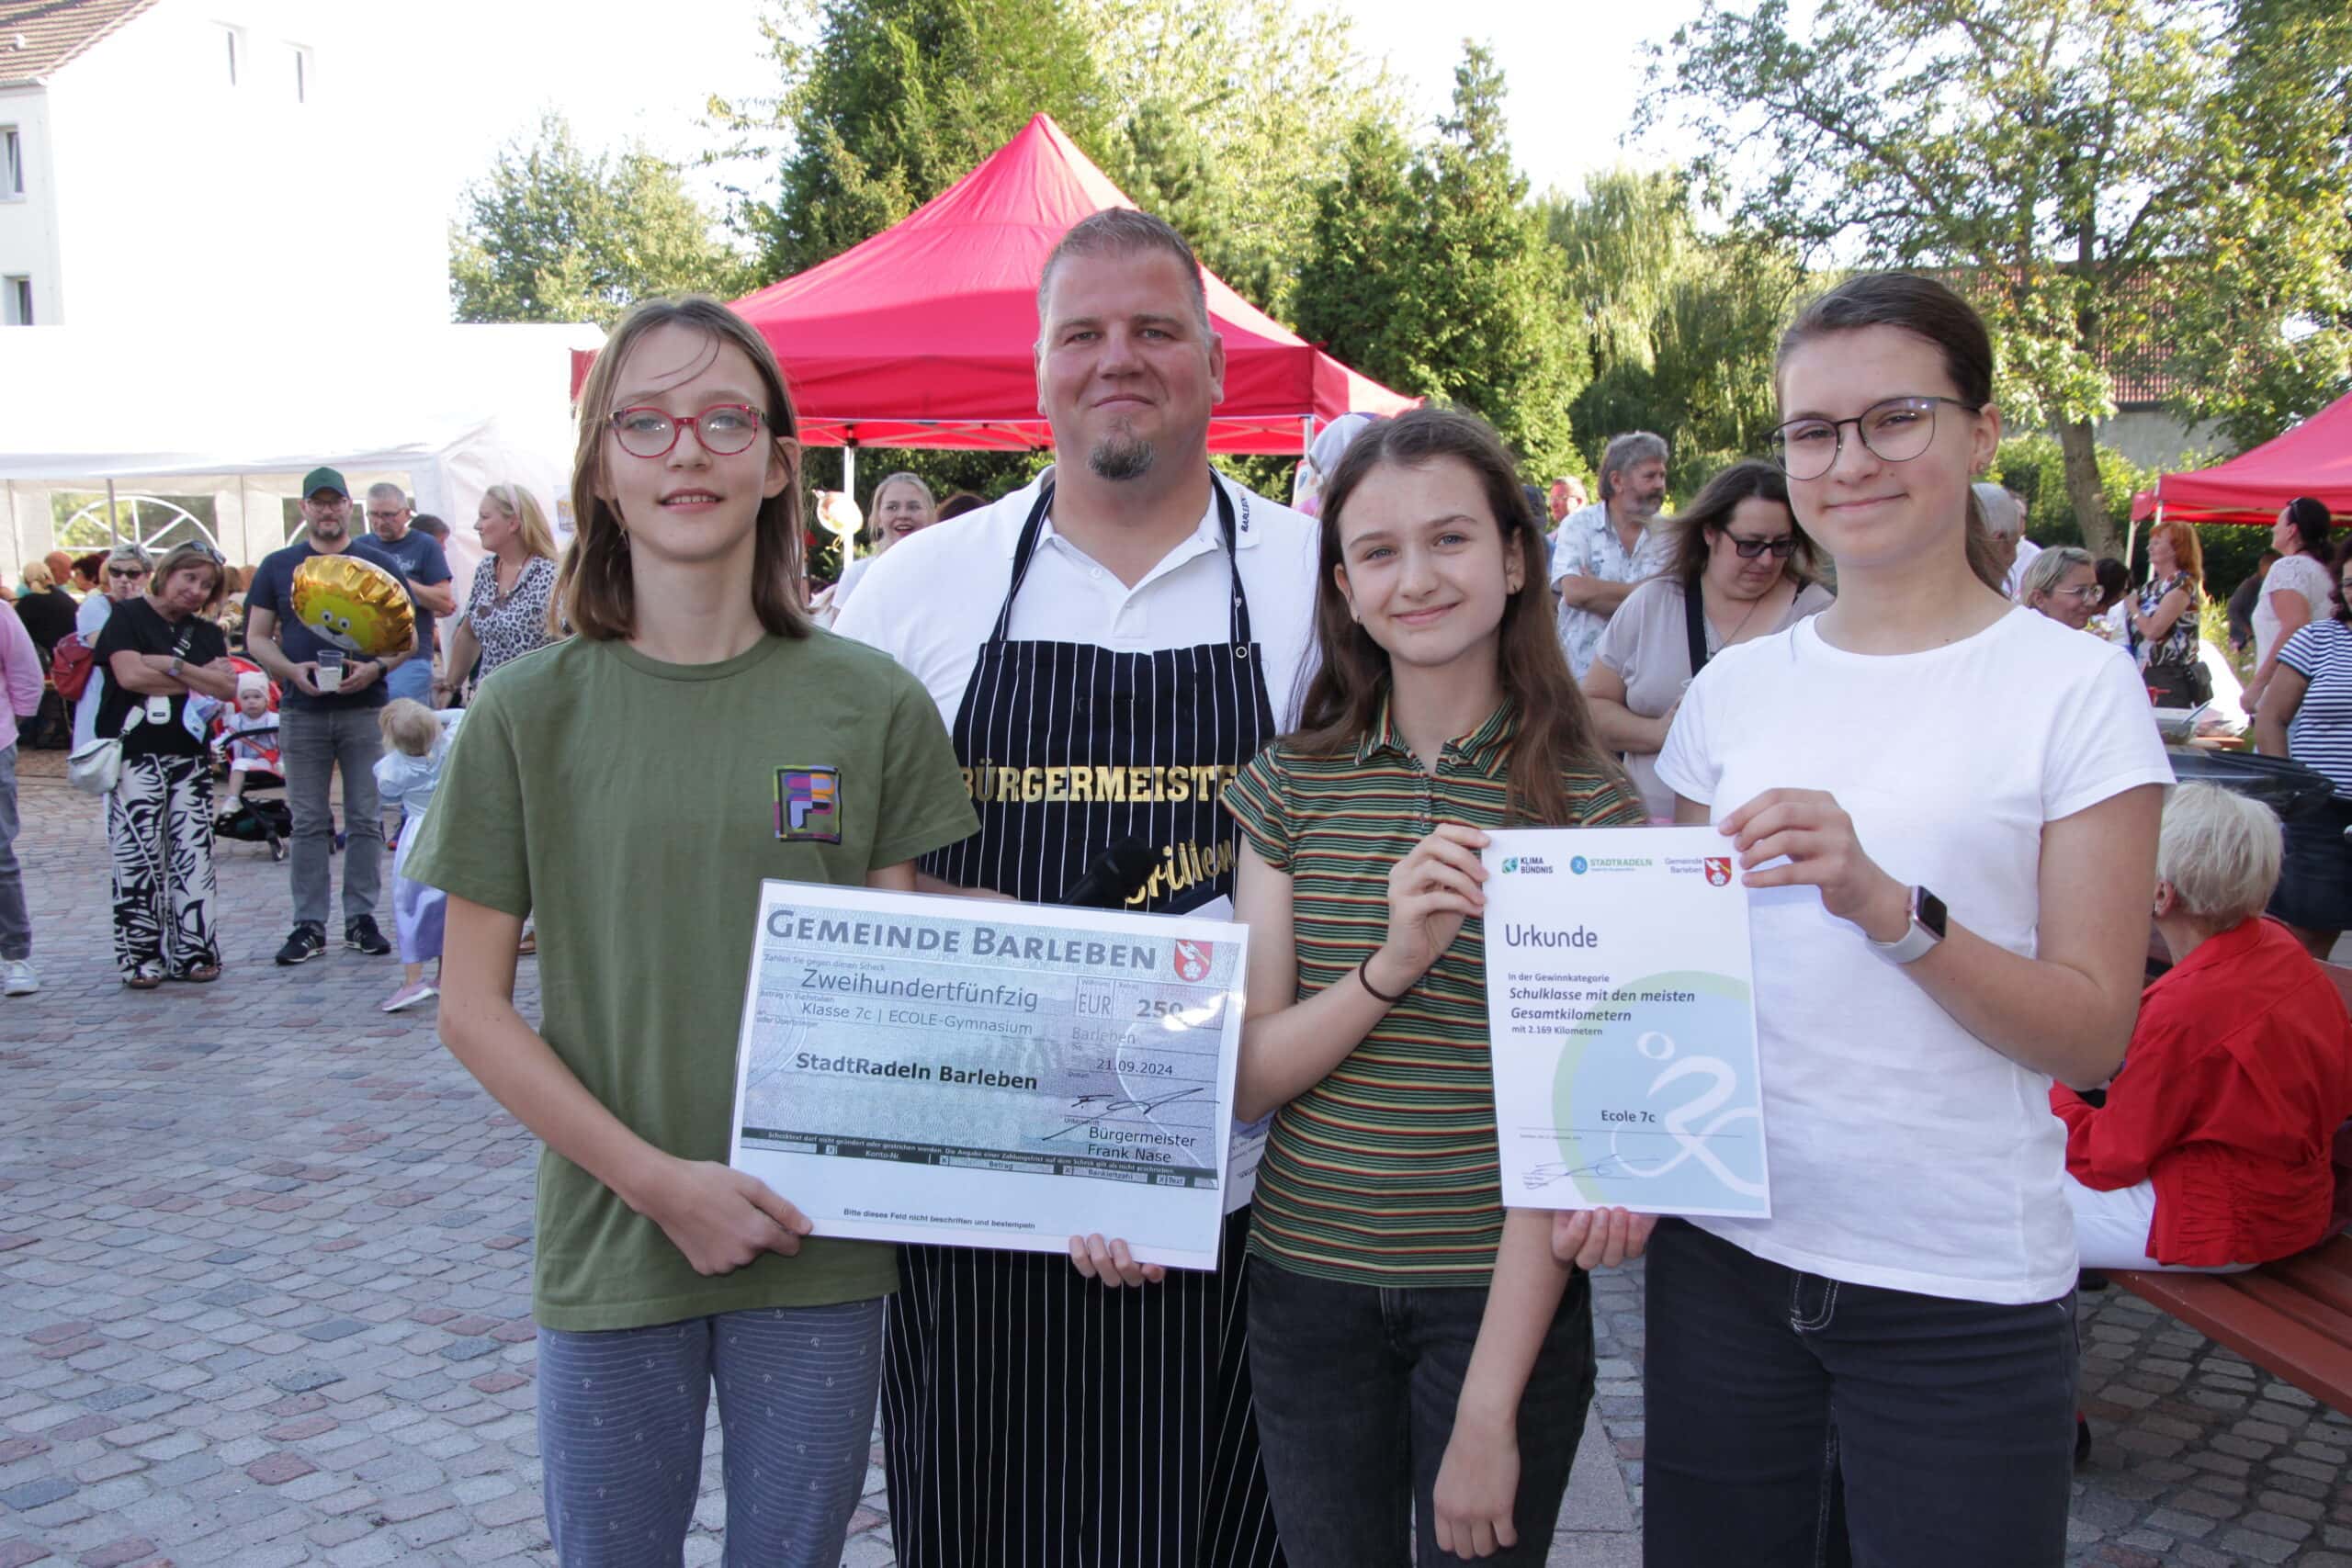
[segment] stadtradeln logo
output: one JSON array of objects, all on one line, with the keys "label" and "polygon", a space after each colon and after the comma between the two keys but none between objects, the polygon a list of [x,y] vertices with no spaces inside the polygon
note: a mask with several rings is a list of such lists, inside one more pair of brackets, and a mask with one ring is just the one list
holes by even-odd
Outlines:
[{"label": "stadtradeln logo", "polygon": [[1589,862],[1583,856],[1573,857],[1570,863],[1570,868],[1573,874],[1582,875],[1589,870]]}]

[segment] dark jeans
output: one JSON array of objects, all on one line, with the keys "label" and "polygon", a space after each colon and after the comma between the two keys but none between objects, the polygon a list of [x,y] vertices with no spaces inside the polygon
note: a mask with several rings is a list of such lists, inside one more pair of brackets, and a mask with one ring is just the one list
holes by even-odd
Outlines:
[{"label": "dark jeans", "polygon": [[2066,1549],[2077,1348],[2073,1298],[2014,1306],[1951,1300],[1828,1280],[1760,1259],[1682,1221],[1663,1222],[1647,1250],[1645,1568],[2058,1568]]},{"label": "dark jeans", "polygon": [[[1249,1312],[1250,1353],[1261,1445],[1275,1517],[1290,1568],[1378,1568],[1412,1562],[1425,1568],[1461,1561],[1440,1553],[1435,1541],[1431,1495],[1489,1292],[1479,1288],[1385,1289],[1321,1280],[1252,1257]],[[1513,1521],[1520,1544],[1479,1562],[1500,1568],[1542,1568],[1548,1551],[1596,1377],[1589,1287],[1581,1272],[1570,1280],[1521,1397],[1518,1423],[1521,1471]]]}]

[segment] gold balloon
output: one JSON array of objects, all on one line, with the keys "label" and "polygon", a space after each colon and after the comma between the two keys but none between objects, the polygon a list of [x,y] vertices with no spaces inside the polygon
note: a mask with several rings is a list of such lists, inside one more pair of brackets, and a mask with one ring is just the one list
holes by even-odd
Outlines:
[{"label": "gold balloon", "polygon": [[401,581],[379,565],[347,554],[313,556],[296,569],[291,584],[294,618],[324,640],[348,652],[370,658],[413,650],[417,633],[410,594]]}]

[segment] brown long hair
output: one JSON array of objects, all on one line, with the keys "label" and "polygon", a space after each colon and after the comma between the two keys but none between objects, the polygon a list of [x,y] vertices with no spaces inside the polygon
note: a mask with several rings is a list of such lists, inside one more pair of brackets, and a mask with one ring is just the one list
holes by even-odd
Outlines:
[{"label": "brown long hair", "polygon": [[[1798,348],[1820,336],[1888,325],[1919,337],[1939,350],[1962,401],[1980,412],[1992,402],[1996,357],[1988,331],[1977,311],[1950,288],[1934,279],[1904,272],[1859,274],[1809,301],[1783,333],[1776,356],[1776,372]],[[1965,549],[1970,569],[1989,588],[2000,592],[2007,573],[1984,513],[1972,489],[1966,499]]]},{"label": "brown long hair", "polygon": [[[604,475],[604,436],[612,412],[619,367],[639,339],[660,327],[676,325],[705,333],[717,348],[729,344],[745,353],[763,385],[766,425],[775,444],[797,443],[797,414],[774,353],[760,333],[724,305],[705,296],[642,301],[622,319],[599,352],[581,393],[572,494],[576,533],[561,561],[553,602],[560,623],[590,640],[623,639],[636,631],[633,575],[627,534],[616,509],[598,493]],[[769,635],[798,638],[808,637],[811,624],[802,603],[803,536],[797,457],[788,463],[793,477],[775,495],[763,498],[757,513],[752,595],[756,615]]]},{"label": "brown long hair", "polygon": [[1393,679],[1388,655],[1353,618],[1336,578],[1341,562],[1341,525],[1351,494],[1382,466],[1415,468],[1450,457],[1476,474],[1501,533],[1506,560],[1516,553],[1523,570],[1521,586],[1506,600],[1499,629],[1499,677],[1505,694],[1515,709],[1517,728],[1509,753],[1509,810],[1511,821],[1562,826],[1572,820],[1562,777],[1580,773],[1623,784],[1622,770],[1596,740],[1592,720],[1561,649],[1549,592],[1545,540],[1508,451],[1491,427],[1474,416],[1452,410],[1422,408],[1370,426],[1350,445],[1322,494],[1316,625],[1319,664],[1305,696],[1300,730],[1288,740],[1309,755],[1337,755],[1352,750],[1376,725]]},{"label": "brown long hair", "polygon": [[1681,582],[1687,592],[1699,581],[1711,556],[1708,530],[1724,531],[1741,502],[1755,498],[1775,503],[1790,512],[1794,547],[1784,566],[1784,575],[1801,585],[1821,581],[1816,546],[1793,514],[1785,474],[1773,463],[1758,457],[1736,462],[1713,475],[1688,506],[1659,525],[1672,532],[1672,556],[1667,574]]}]

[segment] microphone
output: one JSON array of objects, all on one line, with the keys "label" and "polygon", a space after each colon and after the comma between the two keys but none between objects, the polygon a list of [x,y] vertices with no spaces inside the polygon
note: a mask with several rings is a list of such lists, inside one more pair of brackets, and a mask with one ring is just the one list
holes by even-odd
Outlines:
[{"label": "microphone", "polygon": [[1116,909],[1124,908],[1131,896],[1145,883],[1158,856],[1148,839],[1131,835],[1114,841],[1093,861],[1084,874],[1064,893],[1058,901],[1062,906]]}]

